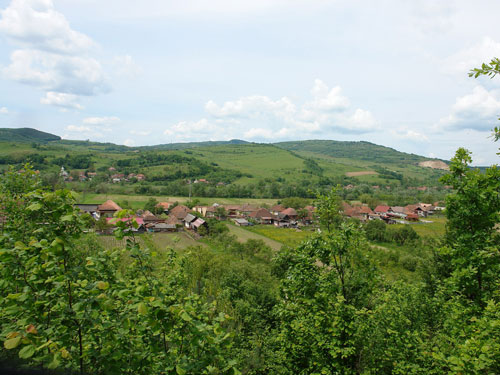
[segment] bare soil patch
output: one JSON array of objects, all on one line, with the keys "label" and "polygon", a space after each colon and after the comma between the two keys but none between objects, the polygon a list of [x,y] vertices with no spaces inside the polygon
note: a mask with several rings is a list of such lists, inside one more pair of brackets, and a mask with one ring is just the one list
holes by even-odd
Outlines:
[{"label": "bare soil patch", "polygon": [[427,161],[419,162],[418,166],[425,167],[436,169],[445,170],[449,170],[449,166],[445,163],[441,161],[437,160],[433,160],[431,161]]}]

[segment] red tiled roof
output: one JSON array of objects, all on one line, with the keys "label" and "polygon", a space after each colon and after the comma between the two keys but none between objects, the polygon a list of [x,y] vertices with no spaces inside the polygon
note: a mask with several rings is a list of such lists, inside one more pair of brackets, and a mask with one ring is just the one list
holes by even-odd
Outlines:
[{"label": "red tiled roof", "polygon": [[276,212],[280,212],[284,210],[285,208],[284,206],[280,205],[276,205],[272,207],[271,210],[272,211]]},{"label": "red tiled roof", "polygon": [[160,202],[155,206],[157,207],[161,207],[165,209],[167,209],[174,203],[168,202]]},{"label": "red tiled roof", "polygon": [[172,215],[176,217],[178,219],[184,219],[185,217],[191,210],[187,207],[183,205],[179,205],[170,210],[170,215]]},{"label": "red tiled roof", "polygon": [[342,209],[345,213],[346,212],[352,209],[352,205],[351,207],[347,202],[343,201],[342,202]]},{"label": "red tiled roof", "polygon": [[389,211],[390,207],[385,205],[378,205],[375,209],[374,211],[376,212],[380,212],[387,213]]},{"label": "red tiled roof", "polygon": [[294,208],[290,207],[286,209],[281,212],[281,214],[291,216],[297,216],[297,212]]},{"label": "red tiled roof", "polygon": [[249,216],[251,217],[258,218],[269,218],[273,215],[266,209],[262,208],[257,211],[252,212]]},{"label": "red tiled roof", "polygon": [[122,208],[112,200],[108,200],[102,204],[98,206],[98,210],[101,211],[117,211],[122,210]]}]

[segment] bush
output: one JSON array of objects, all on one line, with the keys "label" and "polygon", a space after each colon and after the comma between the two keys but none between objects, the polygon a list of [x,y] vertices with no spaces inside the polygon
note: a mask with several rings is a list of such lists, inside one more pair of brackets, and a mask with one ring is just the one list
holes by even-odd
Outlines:
[{"label": "bush", "polygon": [[381,220],[370,220],[365,226],[365,230],[367,239],[373,241],[383,242],[386,241],[387,236],[386,229],[386,223]]},{"label": "bush", "polygon": [[406,255],[402,257],[400,261],[401,265],[407,270],[413,272],[415,271],[418,265],[419,261],[417,258],[410,255]]}]

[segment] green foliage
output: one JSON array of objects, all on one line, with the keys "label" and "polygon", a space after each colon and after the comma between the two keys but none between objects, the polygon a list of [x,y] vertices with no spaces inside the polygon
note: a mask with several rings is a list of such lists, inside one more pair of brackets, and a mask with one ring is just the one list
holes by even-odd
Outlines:
[{"label": "green foliage", "polygon": [[157,205],[159,204],[158,200],[152,197],[150,197],[144,206],[144,210],[147,210],[156,215],[156,214],[160,214],[163,213],[163,208]]},{"label": "green foliage", "polygon": [[[153,261],[156,253],[140,247],[130,229],[138,225],[133,221],[117,221],[117,238],[127,238],[125,250],[104,250],[93,241],[78,242],[82,228],[81,218],[73,207],[74,201],[69,191],[47,192],[39,189],[32,190],[37,184],[33,179],[33,174],[29,169],[26,173],[9,172],[2,179],[2,200],[0,207],[8,207],[16,210],[3,212],[6,220],[0,240],[0,261],[1,288],[0,309],[3,349],[17,352],[18,356],[31,364],[95,374],[130,372],[139,374],[172,373],[234,373],[235,362],[231,361],[227,351],[231,336],[224,329],[229,317],[222,312],[217,312],[214,306],[178,287],[183,284],[182,262],[172,253],[159,269],[155,269]],[[125,256],[131,258],[126,268],[118,268],[119,262]],[[123,209],[117,219],[125,218],[132,213]]]},{"label": "green foliage", "polygon": [[371,241],[376,241],[381,242],[386,241],[387,237],[386,230],[386,226],[387,226],[384,221],[380,220],[369,220],[364,227],[367,239]]},{"label": "green foliage", "polygon": [[310,200],[305,198],[295,197],[288,197],[283,199],[280,202],[283,206],[288,207],[286,208],[291,207],[297,210],[298,209],[302,208],[310,204]]},{"label": "green foliage", "polygon": [[287,249],[281,252],[276,261],[276,271],[281,279],[281,301],[277,308],[280,325],[278,340],[282,351],[282,367],[286,369],[286,373],[304,374],[319,373],[317,374],[355,373],[360,351],[356,338],[357,327],[370,305],[369,296],[374,285],[374,270],[363,252],[367,247],[358,228],[351,224],[342,224],[338,230],[314,236],[292,251]]},{"label": "green foliage", "polygon": [[498,58],[494,58],[489,62],[491,63],[483,63],[481,67],[482,68],[476,68],[472,69],[469,73],[469,77],[472,77],[477,78],[480,76],[485,75],[491,78],[493,78],[498,74],[500,74],[500,59]]},{"label": "green foliage", "polygon": [[386,233],[386,239],[387,239],[396,243],[399,245],[403,245],[412,243],[419,239],[419,235],[416,232],[411,225],[402,225],[404,226],[394,228],[390,228]]},{"label": "green foliage", "polygon": [[317,194],[317,198],[315,202],[316,212],[320,223],[322,227],[326,228],[327,231],[333,230],[335,228],[339,226],[342,221],[341,208],[341,204],[342,200],[338,193],[338,188],[332,188],[328,194]]},{"label": "green foliage", "polygon": [[487,300],[498,287],[497,281],[500,270],[500,255],[498,251],[497,233],[495,227],[500,221],[500,169],[496,166],[490,167],[483,173],[468,166],[471,161],[470,154],[467,150],[460,148],[452,160],[450,167],[450,173],[442,178],[443,182],[452,185],[456,192],[448,196],[446,200],[447,209],[446,213],[448,221],[447,228],[448,247],[441,250],[447,259],[453,266],[453,280],[458,290],[470,299],[481,305]]}]

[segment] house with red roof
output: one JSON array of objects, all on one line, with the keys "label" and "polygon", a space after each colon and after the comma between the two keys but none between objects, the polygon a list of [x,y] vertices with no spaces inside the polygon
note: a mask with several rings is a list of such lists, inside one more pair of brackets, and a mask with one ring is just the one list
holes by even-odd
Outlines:
[{"label": "house with red roof", "polygon": [[98,212],[100,216],[108,217],[112,217],[115,213],[121,210],[122,210],[122,208],[112,200],[108,200],[102,204],[98,206],[97,211]]},{"label": "house with red roof", "polygon": [[254,219],[261,224],[272,224],[273,218],[273,214],[272,216],[271,212],[266,209],[262,208],[261,208],[257,211],[253,211],[255,212],[250,213],[249,217]]}]

